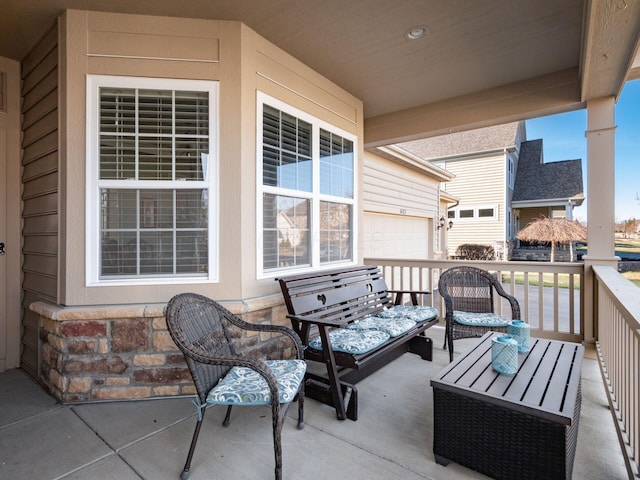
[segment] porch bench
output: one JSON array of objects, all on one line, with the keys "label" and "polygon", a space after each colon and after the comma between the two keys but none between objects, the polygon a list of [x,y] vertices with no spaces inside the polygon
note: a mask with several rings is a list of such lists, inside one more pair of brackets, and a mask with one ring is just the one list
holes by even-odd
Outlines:
[{"label": "porch bench", "polygon": [[[416,353],[426,360],[432,360],[432,340],[425,336],[425,330],[438,322],[438,312],[434,307],[418,306],[418,296],[431,293],[427,291],[403,291],[389,290],[378,267],[364,265],[307,273],[278,278],[293,329],[298,333],[305,348],[305,359],[312,363],[306,374],[306,395],[335,408],[338,419],[357,420],[357,393],[356,383],[406,352]],[[409,294],[412,305],[406,306],[402,305],[403,294]],[[327,368],[325,375],[321,363]]]}]

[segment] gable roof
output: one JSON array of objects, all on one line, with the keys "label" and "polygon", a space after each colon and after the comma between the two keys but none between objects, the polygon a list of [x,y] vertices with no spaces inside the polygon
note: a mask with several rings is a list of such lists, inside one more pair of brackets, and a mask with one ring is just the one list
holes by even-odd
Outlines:
[{"label": "gable roof", "polygon": [[511,123],[464,131],[397,144],[398,147],[427,160],[445,157],[458,156],[471,153],[509,148],[514,148],[517,142],[518,132],[521,122],[513,122]]},{"label": "gable roof", "polygon": [[581,159],[543,163],[542,146],[544,142],[540,139],[522,142],[520,152],[512,201],[532,201],[550,199],[574,199],[582,203],[584,196]]}]

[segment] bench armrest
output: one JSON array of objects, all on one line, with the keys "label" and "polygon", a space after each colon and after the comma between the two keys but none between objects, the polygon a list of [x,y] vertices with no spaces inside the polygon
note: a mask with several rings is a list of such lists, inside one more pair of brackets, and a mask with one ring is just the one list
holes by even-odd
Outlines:
[{"label": "bench armrest", "polygon": [[419,294],[423,294],[428,295],[426,294],[431,294],[431,291],[425,290],[386,290],[390,293],[395,293],[393,294],[402,293],[413,294],[411,293]]},{"label": "bench armrest", "polygon": [[328,319],[313,315],[292,315],[290,314],[286,317],[293,321],[297,321],[305,323],[309,323],[317,325],[322,325],[332,327],[343,327],[349,324],[350,320],[342,319],[344,318],[334,319]]},{"label": "bench armrest", "polygon": [[422,290],[386,290],[391,294],[395,294],[394,305],[401,305],[404,294],[409,294],[413,305],[418,305],[418,298],[417,300],[418,295],[428,295],[432,293],[430,291]]}]

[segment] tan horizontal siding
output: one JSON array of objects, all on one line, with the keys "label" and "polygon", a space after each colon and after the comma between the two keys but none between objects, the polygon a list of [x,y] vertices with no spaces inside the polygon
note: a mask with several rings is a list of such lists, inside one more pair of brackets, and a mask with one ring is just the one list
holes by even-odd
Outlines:
[{"label": "tan horizontal siding", "polygon": [[520,209],[520,227],[523,228],[533,221],[542,217],[549,217],[549,211],[548,207],[533,207],[531,208]]},{"label": "tan horizontal siding", "polygon": [[56,47],[50,51],[34,69],[24,76],[23,83],[23,89],[24,95],[28,95],[33,89],[41,83],[41,79],[45,78],[49,73],[55,71],[57,76],[58,56],[58,49]]},{"label": "tan horizontal siding", "polygon": [[[25,79],[42,63],[49,57],[52,51],[57,50],[58,40],[58,30],[57,25],[53,25],[49,31],[45,33],[44,37],[40,40],[23,60],[21,66],[22,78]],[[57,66],[57,61],[55,63]]]},{"label": "tan horizontal siding", "polygon": [[446,162],[446,169],[457,176],[446,185],[447,192],[461,199],[456,209],[485,207],[497,208],[495,221],[475,218],[469,220],[455,219],[453,227],[448,233],[448,250],[450,255],[454,255],[458,246],[465,244],[479,244],[494,247],[494,243],[505,238],[505,224],[506,160],[504,155],[494,155],[485,157]]},{"label": "tan horizontal siding", "polygon": [[25,256],[25,260],[23,264],[23,271],[34,273],[45,275],[49,277],[55,277],[57,273],[57,257],[54,255],[31,254]]},{"label": "tan horizontal siding", "polygon": [[215,38],[210,38],[179,36],[167,36],[165,32],[159,33],[129,33],[121,32],[89,31],[87,46],[89,55],[123,57],[130,57],[160,59],[187,59],[195,61],[217,62],[219,58],[219,40]]},{"label": "tan horizontal siding", "polygon": [[35,84],[34,88],[24,95],[23,98],[22,111],[24,112],[29,110],[37,104],[50,93],[56,90],[58,85],[58,79],[57,77],[58,71],[56,67],[55,69],[48,73],[45,77],[41,78],[39,82]]},{"label": "tan horizontal siding", "polygon": [[451,194],[460,198],[460,207],[466,206],[487,205],[502,203],[504,199],[505,185],[505,158],[501,156],[466,160],[457,162],[447,162],[446,169],[457,176],[446,185],[446,191]]},{"label": "tan horizontal siding", "polygon": [[[21,368],[31,375],[37,378],[38,368],[38,318],[33,312],[29,312],[26,307],[23,319],[21,343],[22,341],[21,364]],[[36,318],[31,318],[33,316]]]},{"label": "tan horizontal siding", "polygon": [[[347,121],[351,124],[357,123],[358,108],[348,99],[340,98],[332,92],[327,90],[321,85],[314,82],[303,72],[295,70],[290,63],[284,65],[275,57],[266,52],[258,51],[256,55],[256,71],[258,78],[258,89],[268,92],[276,86],[286,86],[281,96],[284,100],[293,104],[298,104],[302,101],[310,105],[304,109],[316,114],[315,109],[323,110],[318,115],[322,118],[326,117],[326,112],[330,112]],[[339,122],[334,123],[340,126]],[[313,102],[308,101],[313,98]]]},{"label": "tan horizontal siding", "polygon": [[54,151],[44,156],[39,158],[37,162],[26,163],[23,167],[23,182],[27,182],[30,180],[38,177],[58,170],[58,152]]},{"label": "tan horizontal siding", "polygon": [[439,182],[427,176],[371,154],[366,154],[364,163],[362,200],[364,211],[373,211],[398,214],[401,208],[408,215],[424,216],[438,211],[438,192]]},{"label": "tan horizontal siding", "polygon": [[72,15],[75,20],[86,19],[86,44],[82,46],[87,51],[86,73],[131,76],[145,76],[149,77],[215,79],[219,77],[220,45],[220,23],[216,21],[170,17],[160,17],[141,15],[125,15],[102,12],[76,12]]},{"label": "tan horizontal siding", "polygon": [[26,164],[48,154],[58,150],[58,140],[57,131],[53,131],[36,142],[24,148],[23,153],[23,164]]},{"label": "tan horizontal siding", "polygon": [[52,112],[57,110],[58,104],[58,94],[57,89],[50,93],[39,102],[23,114],[23,128],[28,128],[43,117]]},{"label": "tan horizontal siding", "polygon": [[56,255],[58,250],[58,239],[56,235],[41,235],[37,236],[31,236],[25,237],[23,244],[23,253],[36,253],[44,255]]},{"label": "tan horizontal siding", "polygon": [[23,132],[23,146],[27,147],[51,133],[57,131],[57,110],[53,110],[27,128]]},{"label": "tan horizontal siding", "polygon": [[55,304],[57,296],[57,280],[55,277],[26,271],[23,274],[23,289],[31,292],[37,295],[40,300],[46,300]]},{"label": "tan horizontal siding", "polygon": [[58,193],[43,194],[24,199],[23,212],[23,217],[27,218],[57,213]]},{"label": "tan horizontal siding", "polygon": [[58,176],[56,171],[51,173],[38,177],[24,184],[23,198],[29,198],[46,193],[58,192]]},{"label": "tan horizontal siding", "polygon": [[57,233],[58,229],[58,214],[53,215],[42,215],[30,217],[25,217],[23,220],[23,235],[38,235],[50,233]]},{"label": "tan horizontal siding", "polygon": [[58,159],[59,146],[58,131],[58,31],[57,26],[50,30],[22,62],[23,156],[22,160],[23,238],[22,288],[23,292],[22,344],[21,367],[31,375],[38,376],[38,317],[29,310],[29,304],[42,299],[57,304],[58,240],[58,190],[59,186]]}]

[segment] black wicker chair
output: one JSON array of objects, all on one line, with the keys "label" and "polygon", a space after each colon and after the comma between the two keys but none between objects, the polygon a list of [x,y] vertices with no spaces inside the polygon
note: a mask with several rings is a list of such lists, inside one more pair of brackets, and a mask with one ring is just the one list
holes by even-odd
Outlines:
[{"label": "black wicker chair", "polygon": [[[438,286],[439,292],[445,303],[445,311],[446,331],[444,349],[448,344],[450,360],[452,362],[454,349],[453,341],[460,338],[479,337],[488,331],[506,332],[509,319],[520,319],[520,308],[516,298],[506,293],[496,276],[480,268],[468,266],[459,266],[450,268],[441,274]],[[511,318],[504,318],[494,314],[494,291],[500,296],[508,300],[511,308]]]},{"label": "black wicker chair", "polygon": [[[283,326],[252,324],[244,321],[213,300],[197,294],[185,293],[174,296],[167,305],[166,317],[168,329],[175,343],[185,356],[197,393],[198,418],[184,469],[181,475],[183,480],[189,477],[191,463],[206,407],[213,404],[228,405],[223,425],[228,426],[232,405],[271,405],[275,459],[275,479],[282,479],[282,465],[281,430],[286,410],[297,395],[298,402],[298,428],[303,429],[304,374],[306,369],[301,342],[293,330]],[[251,343],[243,333],[247,330],[273,333],[269,340],[260,344],[257,339]],[[278,342],[269,347],[268,342]],[[267,355],[278,358],[266,359]]]}]

